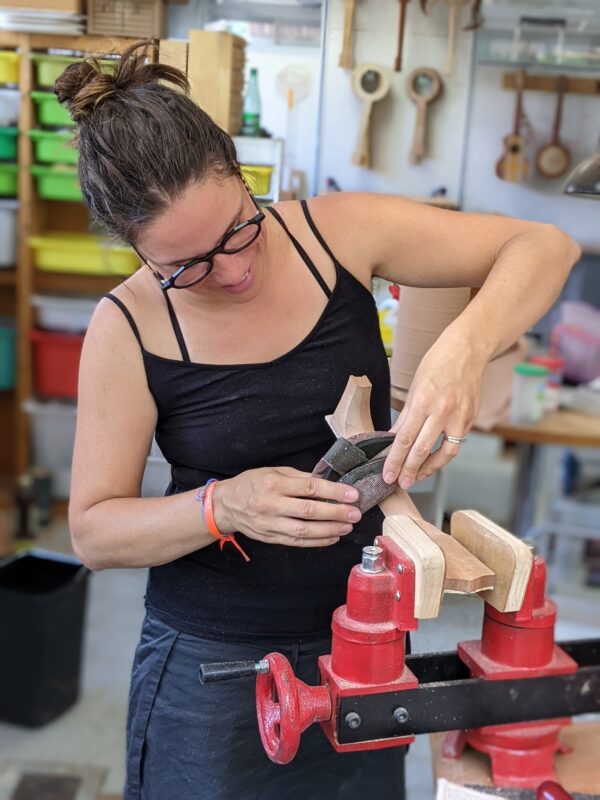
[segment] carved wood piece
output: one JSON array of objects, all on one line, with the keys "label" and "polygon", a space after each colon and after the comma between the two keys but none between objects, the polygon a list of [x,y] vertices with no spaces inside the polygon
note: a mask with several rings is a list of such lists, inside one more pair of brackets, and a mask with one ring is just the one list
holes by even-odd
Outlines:
[{"label": "carved wood piece", "polygon": [[344,18],[343,41],[342,50],[339,59],[339,66],[343,68],[350,69],[354,66],[353,51],[353,45],[354,29],[353,31],[356,0],[345,0],[344,7]]},{"label": "carved wood piece", "polygon": [[392,538],[413,561],[415,566],[415,604],[414,615],[416,619],[428,619],[438,617],[443,596],[446,571],[446,563],[443,551],[424,531],[414,520],[407,516],[392,516],[386,518],[383,525],[383,535]]},{"label": "carved wood piece", "polygon": [[416,524],[443,550],[446,563],[446,573],[444,585],[444,590],[448,592],[471,593],[492,589],[495,581],[495,573],[481,561],[472,554],[453,537],[441,531],[433,525],[422,519],[415,519]]},{"label": "carved wood piece", "polygon": [[428,67],[422,67],[412,71],[407,80],[407,89],[409,97],[417,105],[417,114],[414,135],[409,159],[411,164],[419,164],[427,154],[427,113],[429,105],[435,101],[442,94],[443,85],[441,77],[437,71]]},{"label": "carved wood piece", "polygon": [[522,605],[533,562],[533,556],[529,547],[521,540],[475,511],[465,510],[452,513],[450,534],[496,574],[494,589],[480,593],[482,598],[500,612],[510,612],[519,610]]}]

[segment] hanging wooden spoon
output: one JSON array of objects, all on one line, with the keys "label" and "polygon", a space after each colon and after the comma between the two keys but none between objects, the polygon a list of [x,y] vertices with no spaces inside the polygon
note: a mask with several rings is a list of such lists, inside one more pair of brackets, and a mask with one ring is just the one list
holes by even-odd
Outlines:
[{"label": "hanging wooden spoon", "polygon": [[417,106],[417,117],[412,147],[410,154],[410,163],[419,164],[426,155],[426,134],[428,106],[440,96],[443,88],[443,82],[438,72],[431,68],[424,67],[414,70],[407,79],[407,89],[409,96]]},{"label": "hanging wooden spoon", "polygon": [[397,52],[394,65],[394,71],[401,71],[402,67],[402,59],[406,12],[406,7],[410,0],[399,0],[400,7],[399,10],[400,15],[399,18],[398,39]]},{"label": "hanging wooden spoon", "polygon": [[372,162],[370,136],[371,114],[374,103],[382,99],[389,91],[391,81],[389,71],[375,64],[365,64],[355,68],[352,74],[352,86],[354,91],[363,102],[363,109],[356,148],[352,158],[352,163],[359,166],[370,167]]},{"label": "hanging wooden spoon", "polygon": [[446,75],[452,74],[454,67],[454,58],[456,43],[456,39],[462,7],[470,0],[446,0],[449,8],[449,20],[448,43],[448,47],[446,59],[442,72]]},{"label": "hanging wooden spoon", "polygon": [[539,174],[545,178],[553,179],[563,176],[568,170],[571,163],[571,154],[567,147],[560,141],[560,131],[564,94],[569,90],[569,80],[564,76],[559,76],[556,81],[557,95],[557,101],[551,142],[539,148],[536,158],[536,167]]},{"label": "hanging wooden spoon", "polygon": [[348,69],[352,69],[354,65],[353,47],[354,29],[353,31],[356,2],[356,0],[345,0],[344,7],[344,20],[343,43],[342,49],[339,60],[339,66]]}]

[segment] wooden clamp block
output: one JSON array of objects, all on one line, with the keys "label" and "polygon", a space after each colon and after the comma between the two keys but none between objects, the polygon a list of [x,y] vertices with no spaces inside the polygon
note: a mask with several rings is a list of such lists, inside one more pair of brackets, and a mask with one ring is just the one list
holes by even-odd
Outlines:
[{"label": "wooden clamp block", "polygon": [[455,538],[445,533],[423,519],[415,519],[414,522],[443,550],[446,566],[446,572],[443,591],[448,592],[468,594],[493,589],[495,584],[495,573],[487,566],[470,552]]},{"label": "wooden clamp block", "polygon": [[415,566],[415,602],[414,615],[416,619],[425,619],[436,618],[439,614],[443,595],[446,570],[446,563],[443,551],[421,528],[410,516],[390,516],[385,519],[383,526],[383,535],[389,537],[411,558]]},{"label": "wooden clamp block", "polygon": [[482,598],[499,611],[504,612],[518,611],[522,605],[533,563],[533,555],[527,544],[475,511],[465,510],[452,513],[451,521],[451,535],[495,573],[494,589],[482,592]]}]

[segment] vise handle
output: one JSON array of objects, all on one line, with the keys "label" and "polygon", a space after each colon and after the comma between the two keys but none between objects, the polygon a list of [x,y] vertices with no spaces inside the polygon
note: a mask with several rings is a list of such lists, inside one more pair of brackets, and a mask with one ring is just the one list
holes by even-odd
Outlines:
[{"label": "vise handle", "polygon": [[260,674],[265,674],[269,672],[269,663],[266,659],[262,659],[256,662],[249,660],[225,662],[216,662],[200,664],[199,669],[199,679],[202,684],[245,677],[250,677]]}]

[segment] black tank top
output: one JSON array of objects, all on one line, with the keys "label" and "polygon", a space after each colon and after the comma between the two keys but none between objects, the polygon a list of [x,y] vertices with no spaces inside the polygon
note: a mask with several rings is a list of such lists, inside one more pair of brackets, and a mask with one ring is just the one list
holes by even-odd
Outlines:
[{"label": "black tank top", "polygon": [[[276,211],[269,208],[328,297],[327,306],[309,334],[293,349],[272,362],[224,366],[191,362],[174,312],[165,292],[169,312],[183,360],[168,359],[146,351],[134,320],[118,298],[108,295],[124,312],[141,347],[148,383],[158,410],[156,439],[173,472],[167,495],[195,489],[211,478],[226,479],[243,471],[266,466],[290,466],[309,473],[335,439],[324,418],[335,409],[350,375],[367,375],[373,385],[371,409],[375,429],[386,430],[390,427],[389,370],[379,331],[377,310],[371,293],[338,262],[319,233],[304,201],[302,207],[310,229],[335,264],[336,284],[332,291]],[[318,637],[329,631],[333,609],[344,602],[349,571],[361,558],[361,550],[381,532],[382,513],[375,507],[335,545],[319,548],[300,548],[260,543],[239,533],[236,537],[251,559],[248,564],[230,544],[220,549],[217,542],[167,564],[150,568],[145,606],[159,618],[182,632],[210,638],[247,641],[263,637]]]}]

